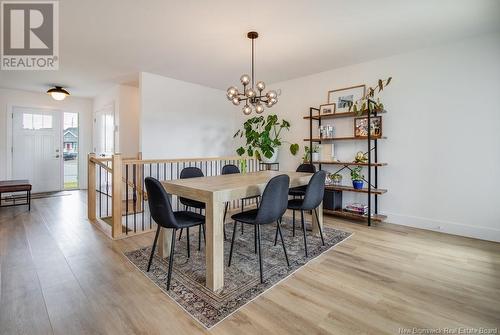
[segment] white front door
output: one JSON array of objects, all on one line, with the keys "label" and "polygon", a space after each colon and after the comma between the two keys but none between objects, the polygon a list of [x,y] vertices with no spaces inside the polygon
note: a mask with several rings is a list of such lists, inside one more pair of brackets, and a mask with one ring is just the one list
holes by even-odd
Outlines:
[{"label": "white front door", "polygon": [[13,107],[12,156],[12,179],[28,179],[31,183],[33,187],[32,192],[38,192],[59,191],[62,187],[61,177],[62,175],[61,120],[61,112],[34,108]]}]

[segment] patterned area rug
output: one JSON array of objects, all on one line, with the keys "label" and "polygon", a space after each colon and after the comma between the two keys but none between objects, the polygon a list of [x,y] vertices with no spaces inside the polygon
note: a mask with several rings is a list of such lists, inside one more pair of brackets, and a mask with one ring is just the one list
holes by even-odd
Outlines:
[{"label": "patterned area rug", "polygon": [[264,283],[260,284],[258,257],[254,250],[254,227],[246,224],[241,235],[241,225],[238,223],[231,267],[227,267],[227,262],[229,255],[233,224],[226,224],[226,231],[228,239],[224,244],[225,250],[224,288],[221,292],[215,293],[205,287],[205,261],[204,244],[198,252],[198,229],[191,229],[191,258],[187,258],[186,236],[184,231],[181,241],[177,241],[170,291],[166,291],[168,259],[161,259],[155,255],[150,272],[146,272],[148,259],[151,251],[149,247],[125,253],[126,257],[139,269],[168,295],[205,327],[210,328],[265,291],[297,270],[308,262],[352,235],[349,233],[324,226],[325,246],[322,246],[320,237],[313,236],[311,232],[307,230],[308,258],[305,258],[303,234],[297,223],[296,236],[292,236],[292,224],[284,221],[282,227],[283,235],[291,267],[287,267],[285,258],[279,238],[277,246],[273,246],[276,225],[261,226],[261,240],[263,263]]}]

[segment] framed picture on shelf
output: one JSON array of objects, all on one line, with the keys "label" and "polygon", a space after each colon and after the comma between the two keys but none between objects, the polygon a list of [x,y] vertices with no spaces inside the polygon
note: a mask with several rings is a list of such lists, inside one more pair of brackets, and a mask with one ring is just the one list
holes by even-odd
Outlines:
[{"label": "framed picture on shelf", "polygon": [[350,108],[353,104],[355,102],[363,98],[366,92],[366,85],[363,84],[329,91],[328,94],[328,104],[335,104],[336,108],[335,113],[345,113],[349,112]]},{"label": "framed picture on shelf", "polygon": [[[368,117],[359,117],[354,119],[354,137],[368,137]],[[374,138],[378,138],[382,137],[382,119],[381,115],[376,117],[370,117],[370,135]]]},{"label": "framed picture on shelf", "polygon": [[334,103],[330,103],[332,104],[326,104],[320,105],[320,115],[325,115],[334,114],[336,109],[336,104]]}]

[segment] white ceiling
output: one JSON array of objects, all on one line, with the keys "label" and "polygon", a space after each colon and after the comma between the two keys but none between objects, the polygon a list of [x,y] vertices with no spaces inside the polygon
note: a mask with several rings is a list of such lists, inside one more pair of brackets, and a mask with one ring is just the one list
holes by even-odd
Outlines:
[{"label": "white ceiling", "polygon": [[256,45],[256,78],[270,83],[289,79],[433,45],[500,30],[500,0],[328,0],[218,1],[182,0],[176,1],[154,0],[143,1],[131,0],[60,0],[60,71],[0,71],[0,86],[33,91],[45,91],[52,83],[66,86],[74,96],[93,96],[101,89],[116,83],[136,83],[141,70],[221,89],[237,83],[241,74],[250,70],[250,44],[245,32],[256,29],[260,35]]}]

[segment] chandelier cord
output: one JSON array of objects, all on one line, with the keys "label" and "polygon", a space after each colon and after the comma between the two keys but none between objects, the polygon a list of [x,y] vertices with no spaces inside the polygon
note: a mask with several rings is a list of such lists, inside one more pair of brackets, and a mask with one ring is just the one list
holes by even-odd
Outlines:
[{"label": "chandelier cord", "polygon": [[254,39],[251,40],[252,44],[252,56],[251,60],[252,64],[252,90],[254,87]]}]

